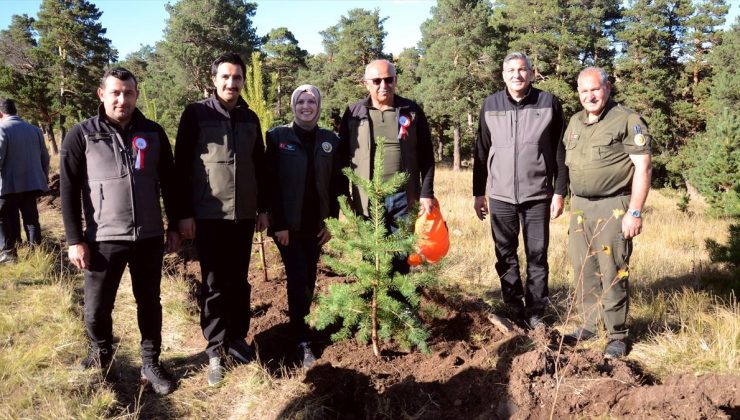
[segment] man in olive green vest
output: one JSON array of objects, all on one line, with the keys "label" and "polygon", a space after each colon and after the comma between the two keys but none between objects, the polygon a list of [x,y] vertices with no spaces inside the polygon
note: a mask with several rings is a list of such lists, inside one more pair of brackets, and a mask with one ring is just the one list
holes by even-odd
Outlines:
[{"label": "man in olive green vest", "polygon": [[611,86],[605,71],[594,66],[582,70],[578,78],[578,95],[584,110],[572,116],[564,136],[566,151],[566,164],[569,170],[572,196],[569,232],[569,251],[574,269],[578,304],[581,308],[584,321],[581,327],[565,336],[564,342],[571,345],[595,338],[599,315],[603,318],[608,334],[608,343],[605,349],[605,357],[614,359],[627,353],[627,328],[629,261],[632,249],[632,238],[641,233],[643,208],[649,191],[651,175],[651,138],[644,120],[635,112],[616,103],[610,99]]},{"label": "man in olive green vest", "polygon": [[[377,137],[384,137],[384,179],[388,179],[398,172],[405,172],[410,175],[406,188],[385,198],[386,217],[385,224],[389,232],[395,232],[399,227],[397,220],[406,218],[411,207],[418,202],[420,212],[431,212],[434,200],[433,184],[434,180],[434,159],[429,126],[423,110],[414,102],[395,94],[397,79],[395,66],[384,58],[369,62],[365,69],[364,84],[370,95],[349,106],[343,115],[339,131],[340,151],[344,166],[349,166],[359,177],[371,179],[372,165]],[[356,213],[369,216],[367,194],[353,184],[351,204]],[[405,256],[393,258],[393,270],[400,273],[409,273],[409,267]]]},{"label": "man in olive green vest", "polygon": [[208,384],[214,386],[222,382],[224,371],[223,357],[228,354],[235,363],[250,363],[255,357],[245,340],[249,329],[251,288],[247,278],[254,230],[261,231],[268,227],[268,195],[264,164],[264,146],[259,119],[240,95],[243,87],[246,67],[240,56],[234,53],[224,53],[211,64],[211,77],[215,90],[211,97],[188,105],[181,116],[175,148],[176,175],[184,191],[184,196],[190,196],[181,210],[183,217],[179,224],[180,233],[187,239],[194,238],[201,269],[201,327],[207,342],[206,353],[209,359]]}]

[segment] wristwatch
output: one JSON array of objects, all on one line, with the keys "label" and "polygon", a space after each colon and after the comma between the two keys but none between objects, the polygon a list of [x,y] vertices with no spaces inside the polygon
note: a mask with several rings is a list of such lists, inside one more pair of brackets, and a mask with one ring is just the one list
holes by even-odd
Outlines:
[{"label": "wristwatch", "polygon": [[641,216],[641,211],[634,209],[628,209],[626,213],[635,218],[640,218]]}]

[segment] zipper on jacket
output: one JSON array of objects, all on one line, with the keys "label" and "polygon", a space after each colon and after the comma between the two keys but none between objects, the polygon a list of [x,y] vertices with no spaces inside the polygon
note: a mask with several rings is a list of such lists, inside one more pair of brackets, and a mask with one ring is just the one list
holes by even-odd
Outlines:
[{"label": "zipper on jacket", "polygon": [[122,156],[128,172],[129,177],[131,202],[132,211],[133,231],[134,240],[138,240],[139,234],[135,204],[134,181],[134,173],[132,163],[131,152],[126,145],[120,133],[117,133],[117,138],[121,144],[123,143],[119,149],[119,152]]},{"label": "zipper on jacket", "polygon": [[514,204],[519,204],[518,195],[518,131],[518,119],[519,105],[518,103],[514,105],[515,110],[514,115],[514,173],[514,178],[513,182],[514,186]]},{"label": "zipper on jacket", "polygon": [[234,203],[232,213],[232,219],[238,222],[237,213],[238,215],[237,208],[239,201],[237,196],[238,192],[237,184],[238,176],[237,178],[238,164],[238,156],[236,146],[237,137],[236,134],[233,120],[229,112],[229,122],[231,145],[234,155],[233,187],[234,191]]}]

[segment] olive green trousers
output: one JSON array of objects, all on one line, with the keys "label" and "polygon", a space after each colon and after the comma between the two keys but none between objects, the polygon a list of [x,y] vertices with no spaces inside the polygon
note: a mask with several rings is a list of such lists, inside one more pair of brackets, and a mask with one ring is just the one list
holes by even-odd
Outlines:
[{"label": "olive green trousers", "polygon": [[632,241],[624,239],[621,225],[623,216],[629,205],[630,196],[621,196],[598,199],[591,199],[573,196],[571,202],[571,216],[569,228],[569,254],[573,266],[576,294],[576,303],[583,317],[583,327],[593,332],[597,331],[599,318],[603,319],[610,339],[624,339],[629,332],[626,323],[629,304],[628,288],[629,284],[629,260],[632,250]]}]

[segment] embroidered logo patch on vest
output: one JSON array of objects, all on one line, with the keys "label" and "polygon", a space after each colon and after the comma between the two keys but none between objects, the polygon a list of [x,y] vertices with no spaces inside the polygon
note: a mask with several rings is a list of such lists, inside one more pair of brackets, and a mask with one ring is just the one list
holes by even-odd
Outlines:
[{"label": "embroidered logo patch on vest", "polygon": [[327,153],[329,153],[331,152],[333,148],[331,143],[327,142],[323,142],[321,145],[323,151]]},{"label": "embroidered logo patch on vest", "polygon": [[296,151],[296,145],[294,144],[282,142],[278,145],[281,150],[290,151]]}]

